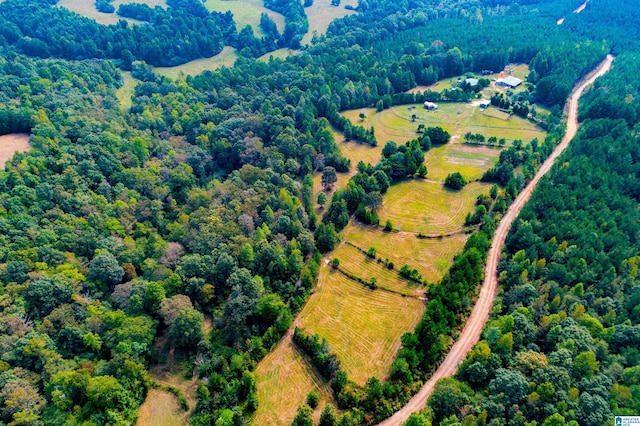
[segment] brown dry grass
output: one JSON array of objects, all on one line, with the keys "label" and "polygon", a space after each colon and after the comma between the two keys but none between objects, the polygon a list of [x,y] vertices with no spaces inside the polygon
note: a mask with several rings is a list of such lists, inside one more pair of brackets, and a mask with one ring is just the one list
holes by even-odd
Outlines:
[{"label": "brown dry grass", "polygon": [[189,412],[185,412],[180,409],[178,402],[175,396],[166,391],[157,389],[151,389],[148,394],[146,399],[139,409],[139,417],[137,422],[137,426],[177,426],[175,425],[185,426],[189,424]]},{"label": "brown dry grass", "polygon": [[4,167],[5,163],[12,158],[15,153],[24,152],[28,151],[31,147],[29,143],[30,134],[15,133],[17,134],[9,134],[0,136],[0,166]]}]

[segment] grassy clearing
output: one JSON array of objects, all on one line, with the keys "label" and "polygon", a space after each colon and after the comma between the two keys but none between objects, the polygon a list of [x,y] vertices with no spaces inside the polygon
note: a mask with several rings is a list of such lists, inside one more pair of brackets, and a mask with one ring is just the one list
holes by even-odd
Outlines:
[{"label": "grassy clearing", "polygon": [[160,74],[175,79],[179,78],[182,74],[187,75],[196,75],[208,70],[215,70],[224,66],[228,67],[232,67],[239,56],[236,49],[228,46],[225,46],[221,53],[213,57],[194,60],[178,66],[170,67],[158,67],[153,70]]},{"label": "grassy clearing", "polygon": [[230,11],[233,15],[238,32],[249,24],[252,28],[255,36],[260,38],[265,35],[260,25],[260,18],[262,13],[266,13],[275,22],[280,34],[284,29],[285,23],[284,16],[269,9],[265,8],[262,0],[207,0],[204,4],[209,11],[223,12]]},{"label": "grassy clearing", "polygon": [[299,54],[300,51],[287,48],[283,48],[270,52],[269,52],[257,58],[258,61],[267,62],[271,59],[280,59],[285,60],[287,57]]},{"label": "grassy clearing", "polygon": [[349,5],[356,7],[358,2],[355,0],[343,0],[339,7],[333,6],[331,4],[331,0],[314,0],[313,5],[309,7],[305,8],[309,23],[309,30],[302,40],[302,45],[310,43],[315,32],[319,36],[325,34],[329,25],[333,20],[345,17],[356,13],[357,12],[345,9],[344,6]]},{"label": "grassy clearing", "polygon": [[119,101],[120,106],[122,110],[128,111],[132,104],[132,97],[135,91],[135,87],[139,81],[131,76],[131,72],[121,71],[121,73],[123,80],[123,86],[118,89],[116,95]]},{"label": "grassy clearing", "polygon": [[461,251],[468,237],[468,234],[459,234],[439,239],[419,239],[413,234],[398,232],[384,232],[378,229],[351,222],[342,233],[342,238],[362,248],[375,247],[377,251],[377,256],[394,262],[396,270],[405,264],[417,269],[428,282],[439,282],[453,262],[453,257]]},{"label": "grassy clearing", "polygon": [[[331,257],[340,259],[340,269],[370,282],[372,278],[376,278],[378,287],[406,295],[416,297],[420,297],[424,295],[425,288],[401,277],[398,272],[402,265],[398,265],[392,270],[388,269],[385,265],[375,260],[368,257],[358,249],[349,244],[342,244],[332,252]],[[366,250],[370,247],[360,247],[361,249]],[[376,245],[372,246],[377,249]]]},{"label": "grassy clearing", "polygon": [[0,169],[4,170],[5,163],[12,158],[15,153],[28,151],[31,147],[29,143],[30,134],[17,133],[15,134],[0,135]]},{"label": "grassy clearing", "polygon": [[151,389],[148,394],[144,402],[140,407],[138,420],[136,426],[172,426],[176,425],[185,426],[189,424],[189,413],[181,410],[175,396],[167,391],[156,389]]},{"label": "grassy clearing", "polygon": [[323,208],[316,204],[316,213],[321,217],[324,213],[324,212],[329,205],[332,197],[335,192],[339,189],[345,187],[352,175],[348,173],[337,173],[338,182],[334,183],[331,189],[327,191],[323,187],[321,182],[322,172],[318,172],[314,174],[313,181],[313,202],[315,203],[318,195],[321,191],[324,192],[327,197],[327,202]]},{"label": "grassy clearing", "polygon": [[482,193],[488,193],[490,185],[477,182],[472,182],[459,191],[452,191],[448,190],[438,183],[421,180],[411,180],[392,186],[384,196],[382,207],[378,213],[383,224],[389,218],[396,229],[403,231],[427,234],[446,234],[463,229],[466,215],[473,211],[476,198]]},{"label": "grassy clearing", "polygon": [[[119,20],[123,19],[131,23],[139,23],[141,22],[133,19],[119,17],[116,13],[111,14],[98,12],[95,7],[95,0],[60,0],[56,6],[66,8],[81,15],[94,20],[99,23],[105,25],[111,25],[116,24]],[[120,5],[134,3],[146,4],[151,7],[159,6],[165,8],[167,7],[165,0],[114,0],[112,4],[117,11]]]},{"label": "grassy clearing", "polygon": [[413,330],[424,310],[424,303],[418,299],[401,296],[381,290],[371,290],[324,265],[320,272],[319,280],[321,284],[302,310],[298,318],[299,325],[309,333],[316,333],[325,338],[338,357],[342,367],[352,380],[363,386],[367,379],[373,376],[383,379],[387,378],[389,368],[400,346],[400,337],[406,332]]},{"label": "grassy clearing", "polygon": [[314,371],[293,345],[290,337],[286,337],[278,346],[259,363],[254,374],[256,378],[258,408],[250,422],[256,425],[289,425],[295,416],[298,406],[305,403],[307,394],[313,390],[320,396],[320,402],[315,412],[316,422],[325,405],[331,401],[335,406],[330,389]]},{"label": "grassy clearing", "polygon": [[480,179],[486,170],[494,166],[499,157],[501,149],[496,147],[492,147],[454,143],[450,143],[445,145],[434,148],[427,153],[425,157],[425,164],[428,170],[427,179],[439,182],[443,182],[448,174],[455,172],[459,172],[469,181]]},{"label": "grassy clearing", "polygon": [[360,160],[361,161],[374,165],[380,162],[383,145],[379,145],[375,147],[370,146],[370,145],[353,141],[345,141],[344,136],[340,131],[333,130],[335,140],[343,156],[351,160],[351,165],[354,170]]}]

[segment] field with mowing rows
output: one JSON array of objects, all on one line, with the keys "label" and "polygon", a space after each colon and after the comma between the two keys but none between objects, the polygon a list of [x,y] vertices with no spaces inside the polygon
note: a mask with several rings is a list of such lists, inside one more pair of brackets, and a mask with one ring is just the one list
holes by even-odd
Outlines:
[{"label": "field with mowing rows", "polygon": [[472,182],[468,184],[460,191],[452,191],[437,183],[429,181],[414,179],[392,186],[384,196],[382,208],[377,212],[383,224],[389,219],[397,230],[432,235],[447,234],[462,230],[466,215],[474,210],[475,201],[479,194],[488,193],[491,185],[478,182]]},{"label": "field with mowing rows", "polygon": [[425,157],[425,164],[428,170],[427,179],[439,182],[443,182],[448,174],[455,172],[459,172],[464,176],[467,181],[473,181],[481,178],[485,171],[494,166],[499,158],[501,149],[498,147],[494,147],[456,143],[450,143],[445,145],[436,147],[429,151]]},{"label": "field with mowing rows", "polygon": [[[395,265],[393,269],[387,268],[384,263],[366,256],[361,250],[367,250],[371,247],[377,248],[375,245],[367,247],[357,247],[346,243],[341,245],[332,252],[332,257],[340,260],[340,264],[339,269],[349,274],[363,279],[371,283],[371,278],[376,278],[378,288],[392,291],[401,294],[416,297],[420,297],[424,295],[425,287],[419,284],[401,277],[398,271],[402,265]],[[384,260],[385,258],[377,257]]]},{"label": "field with mowing rows", "polygon": [[311,334],[316,333],[325,338],[340,361],[342,367],[349,377],[360,385],[364,385],[367,379],[374,376],[382,380],[387,377],[389,368],[400,345],[400,337],[406,332],[413,330],[424,310],[424,302],[415,298],[405,297],[382,290],[372,290],[354,281],[327,265],[322,265],[319,280],[320,284],[299,315],[297,320],[301,328]]},{"label": "field with mowing rows", "polygon": [[323,407],[330,401],[335,405],[330,389],[314,371],[292,343],[291,338],[287,336],[280,342],[276,348],[261,361],[255,372],[258,403],[258,408],[253,417],[251,423],[257,425],[290,424],[296,413],[298,406],[304,404],[307,394],[313,390],[320,396],[320,402],[315,412],[316,421]]}]

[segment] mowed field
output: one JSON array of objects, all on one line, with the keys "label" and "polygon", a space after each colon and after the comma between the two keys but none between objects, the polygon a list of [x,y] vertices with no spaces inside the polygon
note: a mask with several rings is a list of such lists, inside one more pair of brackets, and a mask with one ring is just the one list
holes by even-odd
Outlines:
[{"label": "mowed field", "polygon": [[367,379],[374,376],[384,380],[387,376],[388,370],[400,345],[400,338],[405,332],[412,331],[420,319],[425,307],[424,302],[415,298],[402,296],[379,289],[373,290],[348,278],[343,274],[324,264],[320,271],[319,280],[320,284],[299,315],[297,321],[300,327],[310,334],[316,333],[326,339],[332,352],[336,353],[343,369],[353,381],[360,385],[364,385]]},{"label": "mowed field", "polygon": [[357,0],[343,0],[340,2],[340,6],[331,6],[331,0],[314,0],[313,5],[304,9],[307,15],[309,24],[309,29],[307,33],[303,38],[301,43],[302,45],[309,44],[313,37],[314,33],[319,36],[325,34],[330,23],[334,20],[357,13],[354,11],[345,9],[346,4],[355,7],[359,4]]},{"label": "mowed field", "polygon": [[280,33],[284,32],[285,21],[284,17],[280,14],[264,7],[263,0],[207,0],[203,3],[209,11],[224,12],[230,11],[233,15],[234,20],[236,24],[237,31],[241,30],[249,24],[252,28],[255,36],[260,38],[265,35],[260,25],[260,18],[262,13],[266,13],[275,23]]},{"label": "mowed field", "polygon": [[294,346],[290,336],[286,336],[276,348],[261,361],[255,372],[258,406],[250,424],[259,425],[286,425],[290,424],[296,413],[298,407],[306,402],[306,397],[310,391],[316,392],[320,397],[320,402],[315,412],[316,421],[324,406],[330,401],[335,405],[331,391],[328,386],[314,371],[308,363]]},{"label": "mowed field", "polygon": [[[140,21],[120,17],[115,13],[109,14],[96,11],[95,0],[60,0],[57,5],[59,7],[63,7],[104,25],[109,25],[116,24],[119,20],[123,19],[131,23],[137,23]],[[133,3],[146,4],[151,7],[159,6],[165,8],[167,7],[165,0],[114,0],[112,3],[116,11],[121,4],[128,4]]]},{"label": "mowed field", "polygon": [[501,151],[500,147],[494,147],[456,143],[451,143],[433,148],[425,157],[425,164],[428,170],[427,179],[443,182],[448,174],[455,172],[461,173],[467,181],[473,181],[481,178],[485,171],[494,166],[498,159]]},{"label": "mowed field", "polygon": [[175,396],[167,391],[156,389],[151,389],[148,393],[147,397],[139,409],[139,417],[136,426],[185,426],[189,424],[189,412],[182,411]]},{"label": "mowed field", "polygon": [[439,183],[417,179],[391,186],[384,196],[382,206],[378,213],[382,224],[390,219],[396,230],[433,235],[447,234],[461,231],[467,214],[474,210],[475,201],[479,194],[488,193],[491,184],[472,182],[459,191],[449,190]]},{"label": "mowed field", "polygon": [[158,67],[153,70],[160,74],[174,79],[179,78],[181,74],[188,75],[196,75],[208,70],[215,70],[224,66],[228,67],[232,67],[239,56],[236,49],[225,45],[221,53],[213,57],[194,60],[178,66],[170,67]]}]

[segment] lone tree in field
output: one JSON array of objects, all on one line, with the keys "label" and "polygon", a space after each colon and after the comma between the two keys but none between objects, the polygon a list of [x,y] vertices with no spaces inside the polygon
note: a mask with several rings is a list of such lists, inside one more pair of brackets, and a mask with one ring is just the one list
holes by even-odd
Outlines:
[{"label": "lone tree in field", "polygon": [[467,183],[463,176],[459,172],[455,172],[448,175],[445,180],[444,185],[449,188],[455,190],[460,190]]},{"label": "lone tree in field", "polygon": [[325,189],[330,189],[332,185],[336,182],[337,182],[337,176],[335,168],[330,166],[326,166],[328,167],[324,167],[322,174],[321,181],[322,184]]},{"label": "lone tree in field", "polygon": [[317,204],[323,207],[324,205],[327,201],[327,197],[325,193],[324,192],[320,192],[317,197]]}]

